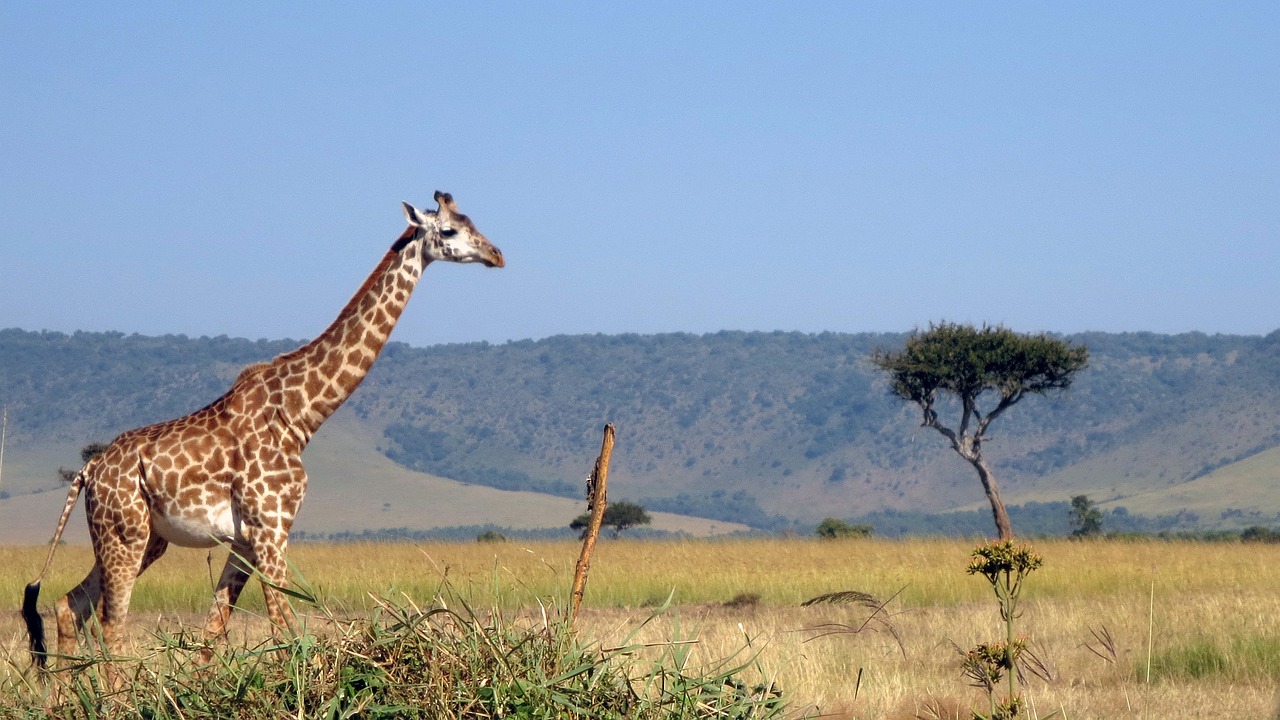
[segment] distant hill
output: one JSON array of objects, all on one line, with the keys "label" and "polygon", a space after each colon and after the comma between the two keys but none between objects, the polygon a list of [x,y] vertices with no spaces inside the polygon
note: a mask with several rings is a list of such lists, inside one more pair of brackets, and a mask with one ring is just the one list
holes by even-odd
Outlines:
[{"label": "distant hill", "polygon": [[[889,396],[884,379],[866,359],[875,348],[901,346],[905,334],[720,333],[699,336],[686,334],[566,336],[501,344],[478,343],[417,348],[391,343],[364,384],[308,449],[314,488],[300,524],[345,529],[473,524],[476,506],[494,505],[496,496],[451,498],[458,521],[436,506],[418,522],[403,504],[428,501],[430,493],[381,498],[395,482],[382,479],[383,467],[456,487],[534,492],[571,512],[599,447],[601,426],[610,421],[618,428],[610,495],[687,515],[766,528],[806,527],[827,516],[850,518],[885,509],[936,512],[984,507],[976,476],[907,405]],[[1026,400],[999,420],[987,449],[1009,502],[1060,502],[1077,493],[1135,513],[1178,514],[1205,527],[1275,522],[1280,510],[1280,331],[1265,337],[1091,333],[1068,337],[1090,348],[1090,366],[1066,394]],[[201,406],[223,393],[242,366],[294,348],[300,342],[90,333],[62,334],[0,330],[0,400],[10,411],[10,445],[0,491],[15,496],[56,487],[55,466],[76,464],[78,447],[135,426],[176,416]],[[341,496],[354,488],[377,512],[323,525],[324,486]],[[573,517],[558,510],[521,516],[551,526]],[[345,448],[335,460],[322,460],[327,448]]]}]

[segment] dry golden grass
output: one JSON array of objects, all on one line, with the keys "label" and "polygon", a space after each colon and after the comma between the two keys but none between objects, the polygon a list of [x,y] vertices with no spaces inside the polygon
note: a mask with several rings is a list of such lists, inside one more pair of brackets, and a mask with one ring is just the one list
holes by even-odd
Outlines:
[{"label": "dry golden grass", "polygon": [[[605,646],[619,643],[672,594],[674,606],[641,629],[637,640],[656,644],[647,653],[671,652],[671,639],[693,639],[691,661],[707,662],[745,651],[758,652],[763,673],[787,692],[796,708],[861,718],[951,717],[950,710],[975,704],[979,696],[960,678],[957,648],[1000,637],[1002,630],[989,585],[964,573],[972,543],[948,540],[884,541],[737,540],[672,542],[602,541],[593,562],[580,630]],[[1029,681],[1026,691],[1039,718],[1060,710],[1065,718],[1266,718],[1274,709],[1275,680],[1280,668],[1280,571],[1276,546],[1153,542],[1072,542],[1054,540],[1034,543],[1046,564],[1028,579],[1020,628],[1055,674],[1052,682]],[[539,603],[563,607],[578,547],[571,543],[437,544],[413,545],[298,545],[290,550],[293,563],[331,607],[355,614],[369,608],[368,591],[429,605],[445,579],[475,606],[538,609]],[[203,552],[175,550],[143,578],[135,595],[135,637],[157,626],[157,613],[194,624],[203,616],[221,560],[215,556],[211,574]],[[824,625],[861,626],[871,611],[854,605],[799,607],[802,600],[838,590],[858,590],[892,600],[885,609],[898,640],[879,622],[858,633],[821,634]],[[43,548],[0,548],[0,594],[17,606],[22,588],[43,562]],[[63,547],[42,596],[44,609],[86,571],[91,560],[87,547]],[[23,635],[15,613],[0,618],[0,662],[25,667]],[[1101,658],[1087,647],[1104,627],[1115,640],[1116,657]],[[267,633],[261,620],[239,620],[234,641]],[[1149,630],[1158,677],[1145,683]],[[250,617],[261,594],[247,591]],[[1226,666],[1196,664],[1203,655]]]}]

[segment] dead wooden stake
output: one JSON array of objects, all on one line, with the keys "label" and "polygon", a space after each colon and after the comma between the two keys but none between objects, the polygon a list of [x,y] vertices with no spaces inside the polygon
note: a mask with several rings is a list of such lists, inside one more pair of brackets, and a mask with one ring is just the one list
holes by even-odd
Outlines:
[{"label": "dead wooden stake", "polygon": [[584,594],[592,553],[602,525],[607,503],[607,480],[609,464],[615,436],[614,426],[608,423],[604,428],[602,447],[593,471],[587,482],[587,500],[590,517],[587,527],[584,532],[583,545],[576,567],[571,600],[570,624],[575,620]]}]

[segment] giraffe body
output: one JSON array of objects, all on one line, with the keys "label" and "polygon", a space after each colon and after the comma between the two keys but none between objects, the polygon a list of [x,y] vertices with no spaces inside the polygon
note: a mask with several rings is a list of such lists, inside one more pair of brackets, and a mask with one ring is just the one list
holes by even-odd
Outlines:
[{"label": "giraffe body", "polygon": [[233,551],[219,579],[205,631],[208,641],[221,636],[236,600],[253,570],[262,574],[269,618],[280,628],[292,623],[292,615],[278,588],[288,586],[285,553],[289,533],[305,494],[308,479],[300,457],[312,435],[358,386],[386,342],[426,265],[435,260],[504,266],[502,254],[460,213],[449,194],[437,192],[438,212],[425,212],[404,204],[410,224],[331,325],[315,340],[274,360],[245,368],[225,395],[190,415],[123,433],[82,468],[73,481],[44,569],[26,591],[23,607],[35,662],[43,668],[46,658],[42,621],[35,606],[41,581],[51,564],[57,544],[79,494],[83,491],[96,564],[82,582],[55,603],[60,654],[73,654],[89,618],[98,612],[103,643],[113,652],[120,651],[120,633],[136,578],[172,544],[189,547],[229,546]]}]

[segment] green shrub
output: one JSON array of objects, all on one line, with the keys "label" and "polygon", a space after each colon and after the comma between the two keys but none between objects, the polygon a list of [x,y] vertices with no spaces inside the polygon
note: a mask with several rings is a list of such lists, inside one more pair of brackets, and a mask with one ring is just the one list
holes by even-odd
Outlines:
[{"label": "green shrub", "polygon": [[[1179,646],[1155,653],[1151,659],[1151,676],[1153,680],[1172,680],[1203,679],[1221,676],[1234,678],[1242,682],[1255,679],[1265,681],[1280,675],[1280,638],[1250,636],[1229,638],[1201,637]],[[1135,669],[1138,677],[1145,676],[1145,664]]]},{"label": "green shrub", "polygon": [[871,525],[853,525],[841,520],[827,517],[817,526],[816,533],[820,538],[829,539],[868,537],[874,532]]},{"label": "green shrub", "polygon": [[288,717],[449,720],[604,718],[610,720],[662,720],[668,718],[729,718],[763,720],[786,717],[782,695],[775,687],[749,686],[737,676],[755,665],[754,655],[743,662],[731,658],[692,671],[686,645],[677,642],[645,662],[638,646],[603,649],[578,635],[553,609],[535,619],[506,617],[499,610],[476,612],[454,593],[441,606],[426,610],[382,602],[373,616],[341,621],[331,615],[325,635],[303,634],[247,650],[222,648],[208,668],[195,666],[196,635],[161,636],[162,650],[147,658],[116,658],[109,667],[126,679],[122,692],[105,693],[107,662],[90,659],[54,673],[54,683],[62,688],[61,699],[47,707],[41,687],[22,678],[0,689],[0,718],[147,718],[155,720]]}]

